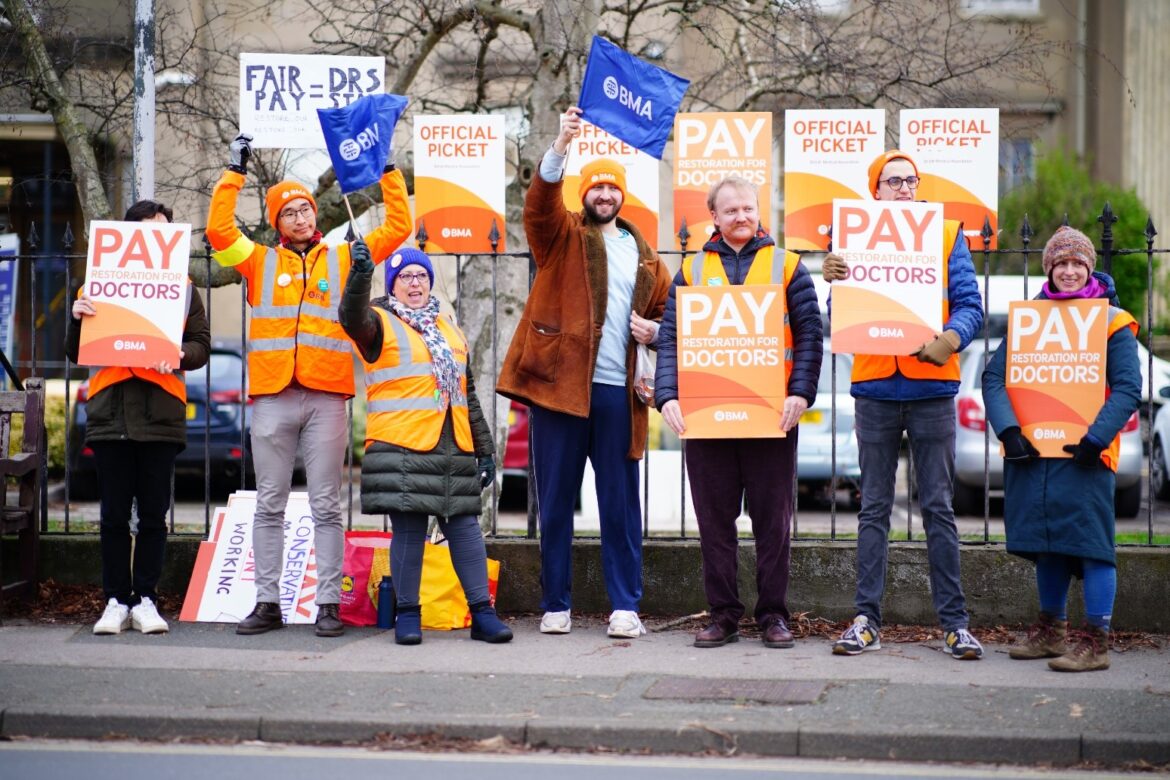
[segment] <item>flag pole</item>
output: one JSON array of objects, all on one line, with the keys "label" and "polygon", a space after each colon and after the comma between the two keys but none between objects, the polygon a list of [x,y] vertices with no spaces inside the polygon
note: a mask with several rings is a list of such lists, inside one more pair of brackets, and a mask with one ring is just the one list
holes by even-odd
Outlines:
[{"label": "flag pole", "polygon": [[347,194],[343,192],[343,198],[349,217],[351,230],[358,240],[363,239],[363,238],[357,226],[355,217]]}]

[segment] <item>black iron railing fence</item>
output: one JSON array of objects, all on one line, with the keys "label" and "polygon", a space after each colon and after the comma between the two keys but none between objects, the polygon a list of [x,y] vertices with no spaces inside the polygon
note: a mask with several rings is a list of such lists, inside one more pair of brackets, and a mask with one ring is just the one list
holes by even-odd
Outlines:
[{"label": "black iron railing fence", "polygon": [[[42,465],[45,488],[41,521],[43,533],[72,533],[93,530],[74,521],[70,500],[74,465],[69,457],[80,449],[73,423],[74,401],[86,369],[51,356],[63,355],[62,344],[66,317],[77,282],[73,269],[83,266],[84,255],[74,253],[75,238],[68,225],[54,244],[61,248],[42,253],[36,226],[29,231],[20,254],[0,257],[0,263],[16,263],[18,288],[11,295],[22,304],[9,326],[17,336],[9,341],[12,349],[0,362],[9,382],[19,386],[23,377],[38,376],[64,381],[64,472],[55,464],[51,480],[49,456]],[[643,468],[642,502],[644,536],[682,539],[697,534],[693,519],[687,517],[687,477],[682,454],[648,448]],[[1115,257],[1140,254],[1146,261],[1146,315],[1142,327],[1146,352],[1147,383],[1143,414],[1149,426],[1164,399],[1158,393],[1151,340],[1157,260],[1170,249],[1154,247],[1157,230],[1148,218],[1145,233],[1145,247],[1115,247],[1112,227],[1117,219],[1107,203],[1100,214],[1099,268],[1110,273]],[[832,464],[827,509],[814,512],[797,506],[792,527],[795,538],[834,539],[849,537],[850,532],[839,527],[838,489],[847,483],[838,472],[837,388],[838,384],[836,361],[831,362],[831,420]],[[1022,246],[1017,249],[991,249],[992,228],[986,221],[979,239],[970,242],[977,266],[981,265],[985,314],[993,304],[990,278],[1006,268],[1020,268],[1026,279],[1030,261],[1043,250],[1026,218],[1018,231]],[[651,463],[663,457],[678,458],[678,531],[665,529],[657,519],[656,496],[665,495],[651,482]],[[461,313],[463,267],[472,260],[487,259],[491,264],[493,308],[497,299],[499,264],[527,263],[531,279],[534,269],[528,252],[495,252],[479,255],[436,255],[454,266],[456,283],[454,298],[457,314]],[[1144,468],[1144,545],[1160,546],[1170,527],[1170,504],[1159,506],[1155,500],[1154,469]],[[172,506],[172,532],[207,534],[213,509],[213,475],[210,464],[210,422],[204,426],[204,451],[202,523],[191,522],[191,511],[179,522]],[[965,538],[980,543],[997,541],[990,478],[990,448],[998,445],[990,431],[985,429],[982,532]],[[502,529],[498,510],[493,509],[487,523],[492,535],[537,535],[535,498],[531,486],[524,521]],[[924,535],[914,529],[914,471],[908,456],[899,506],[905,506],[906,540],[924,541]],[[360,465],[356,461],[352,443],[346,459],[348,522],[352,528],[355,520],[354,482]],[[687,248],[692,237],[683,223],[678,235],[682,249],[660,251],[664,259],[680,261],[696,250]],[[499,365],[502,348],[493,309],[491,332],[492,365]],[[212,260],[209,247],[191,263],[204,265],[202,278],[211,278]],[[239,289],[240,322],[246,322],[247,305],[242,285]],[[243,405],[247,360],[241,362],[239,400]],[[1144,444],[1144,463],[1153,456],[1153,435]],[[241,426],[238,450],[247,453],[248,442]],[[48,493],[51,489],[66,499],[49,504]],[[989,356],[990,336],[984,334],[983,360]],[[211,395],[211,373],[205,372],[205,395]],[[816,517],[806,532],[801,531],[803,518]],[[206,301],[211,301],[212,287],[201,289]],[[350,429],[352,434],[355,410],[350,404]],[[246,332],[237,336],[246,351]],[[239,486],[244,488],[246,476],[241,468]],[[424,247],[428,236],[420,233],[419,244]],[[495,405],[488,412],[496,424]],[[1045,280],[1036,276],[1036,287]]]}]

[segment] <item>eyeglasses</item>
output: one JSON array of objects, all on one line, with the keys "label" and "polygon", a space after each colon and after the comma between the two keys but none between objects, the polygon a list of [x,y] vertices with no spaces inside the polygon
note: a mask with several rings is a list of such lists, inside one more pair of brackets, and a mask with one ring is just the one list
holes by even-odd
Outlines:
[{"label": "eyeglasses", "polygon": [[279,218],[284,221],[295,222],[298,218],[302,218],[308,220],[314,212],[311,206],[306,205],[296,210],[287,210],[280,213]]},{"label": "eyeglasses", "polygon": [[920,178],[916,176],[902,177],[893,176],[881,181],[889,186],[893,190],[900,190],[905,183],[910,189],[915,189],[919,184]]},{"label": "eyeglasses", "polygon": [[411,284],[416,282],[421,285],[425,282],[429,282],[429,274],[425,272],[419,272],[415,273],[401,273],[396,276],[396,280],[402,281],[406,286],[410,286]]}]

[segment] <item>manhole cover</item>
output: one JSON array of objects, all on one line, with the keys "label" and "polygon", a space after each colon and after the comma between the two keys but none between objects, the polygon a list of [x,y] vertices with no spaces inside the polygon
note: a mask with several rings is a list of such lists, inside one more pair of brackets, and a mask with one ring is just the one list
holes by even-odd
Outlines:
[{"label": "manhole cover", "polygon": [[723,679],[677,677],[664,677],[655,682],[645,694],[643,698],[658,699],[740,701],[752,701],[770,704],[811,704],[818,700],[827,686],[822,682],[804,682],[769,680]]}]

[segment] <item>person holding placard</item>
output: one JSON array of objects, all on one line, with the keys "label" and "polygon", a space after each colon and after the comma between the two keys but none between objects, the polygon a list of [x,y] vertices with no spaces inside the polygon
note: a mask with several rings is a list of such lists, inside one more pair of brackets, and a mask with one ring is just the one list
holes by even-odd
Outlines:
[{"label": "person holding placard", "polygon": [[368,399],[365,455],[362,464],[362,512],[368,514],[389,514],[392,522],[391,568],[397,604],[395,642],[409,646],[422,642],[419,591],[429,517],[434,514],[449,544],[453,563],[471,612],[471,639],[495,643],[511,641],[513,632],[498,619],[489,591],[486,550],[479,522],[481,492],[495,479],[494,447],[491,429],[481,410],[469,366],[469,346],[465,335],[450,316],[440,313],[440,303],[431,292],[435,272],[428,255],[409,246],[396,251],[385,265],[387,296],[369,300],[374,267],[367,247],[359,239],[352,247],[353,261],[339,313],[342,326],[357,347],[364,364]]},{"label": "person holding placard", "polygon": [[[983,306],[969,249],[958,221],[944,222],[943,330],[911,355],[901,356],[855,354],[850,394],[856,399],[855,422],[859,447],[861,506],[858,516],[856,618],[833,647],[834,654],[855,655],[880,648],[881,602],[885,588],[890,524],[901,441],[904,431],[910,442],[927,545],[933,606],[944,631],[944,649],[955,658],[966,660],[982,659],[983,647],[968,629],[969,619],[960,579],[959,539],[952,506],[955,451],[955,416],[953,399],[959,387],[959,354],[983,327]],[[907,153],[894,149],[877,156],[868,168],[870,193],[879,201],[913,201],[920,179],[916,163]],[[848,278],[848,262],[831,253],[824,260],[821,273],[827,283]]]},{"label": "person holding placard", "polygon": [[[249,394],[253,401],[251,440],[258,492],[253,532],[257,602],[254,611],[237,625],[237,634],[257,634],[283,627],[279,582],[284,544],[283,523],[297,449],[303,453],[314,528],[314,545],[317,569],[317,635],[334,637],[344,633],[339,611],[344,535],[340,498],[343,464],[348,435],[346,401],[354,395],[353,347],[338,322],[337,308],[351,261],[350,246],[327,247],[317,226],[317,204],[308,187],[286,180],[266,190],[267,217],[277,234],[278,246],[270,247],[253,242],[236,227],[235,209],[246,175],[252,137],[242,134],[230,144],[230,163],[213,192],[206,233],[220,265],[237,269],[246,282],[251,313],[248,346]],[[380,179],[385,211],[384,222],[365,237],[375,262],[381,262],[410,236],[412,229],[405,180],[391,162]]]},{"label": "person holding placard", "polygon": [[798,424],[804,411],[815,401],[823,352],[823,333],[818,302],[811,276],[794,252],[776,252],[774,239],[761,227],[756,185],[733,175],[711,186],[706,200],[715,230],[702,252],[685,261],[672,282],[659,335],[654,397],[666,423],[680,436],[686,430],[679,399],[676,304],[679,287],[783,284],[785,301],[784,338],[786,393],[778,426],[785,436],[772,438],[691,439],[687,442],[685,456],[700,535],[704,587],[712,622],[696,634],[695,647],[719,647],[738,640],[738,624],[745,610],[737,588],[738,536],[736,522],[746,497],[757,553],[756,575],[758,594],[754,612],[766,648],[794,647],[787,602],[790,562],[790,530],[793,511]]},{"label": "person holding placard", "polygon": [[[188,281],[184,303],[186,311],[178,367],[164,361],[146,368],[92,367],[89,379],[85,444],[93,450],[97,468],[100,497],[100,543],[105,611],[92,630],[95,635],[112,635],[131,627],[144,633],[164,633],[170,629],[157,610],[157,586],[163,569],[174,462],[187,443],[185,371],[204,367],[210,356],[209,322],[198,290]],[[65,347],[69,360],[78,361],[82,320],[96,314],[98,304],[86,297],[82,286],[67,322]],[[172,209],[150,199],[133,204],[123,217],[126,222],[172,222]],[[130,527],[133,502],[137,501],[138,529],[132,541]]]},{"label": "person holding placard", "polygon": [[[1016,660],[1051,659],[1048,666],[1057,671],[1077,672],[1107,669],[1110,625],[1117,584],[1115,549],[1114,484],[1120,446],[1119,432],[1140,404],[1142,382],[1136,342],[1138,324],[1132,316],[1118,306],[1114,282],[1109,275],[1095,270],[1097,254],[1090,238],[1067,225],[1058,229],[1043,248],[1042,263],[1047,279],[1036,299],[1063,301],[1102,299],[1110,301],[1105,362],[1106,399],[1079,442],[1062,446],[1071,458],[1043,458],[1023,431],[1007,390],[1007,355],[1011,332],[992,356],[983,373],[982,390],[988,420],[1004,447],[1005,519],[1008,552],[1035,561],[1040,617],[1023,642],[1010,648],[1009,655]],[[1073,577],[1082,578],[1087,626],[1081,631],[1068,631],[1067,596]]]},{"label": "person holding placard", "polygon": [[612,607],[608,635],[632,639],[646,633],[638,613],[642,590],[642,549],[638,459],[642,458],[648,427],[647,408],[635,393],[633,380],[637,344],[653,345],[669,288],[669,271],[632,224],[618,216],[627,192],[624,167],[610,159],[593,160],[581,170],[580,192],[584,206],[581,213],[569,213],[562,201],[563,175],[570,142],[582,132],[581,110],[574,105],[561,116],[561,130],[544,157],[527,193],[523,220],[537,272],[519,324],[509,348],[497,384],[497,392],[531,406],[532,462],[539,504],[541,542],[542,633],[565,634],[571,630],[571,550],[574,506],[588,457],[595,471],[600,520],[603,575]]}]

